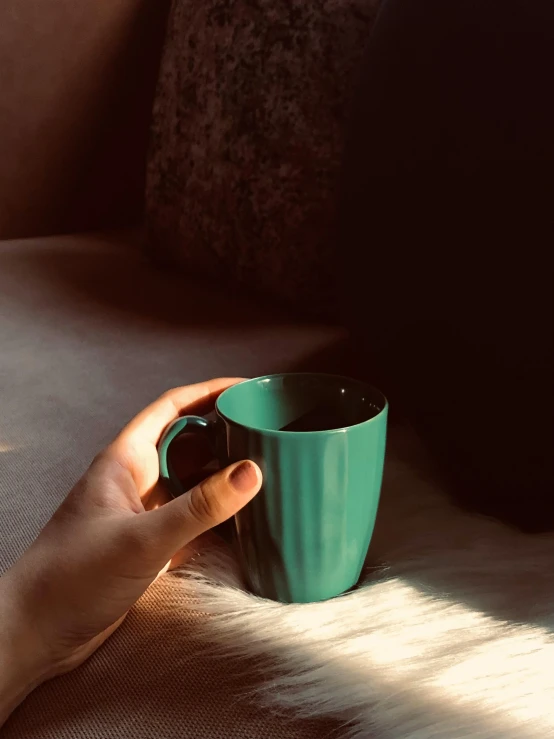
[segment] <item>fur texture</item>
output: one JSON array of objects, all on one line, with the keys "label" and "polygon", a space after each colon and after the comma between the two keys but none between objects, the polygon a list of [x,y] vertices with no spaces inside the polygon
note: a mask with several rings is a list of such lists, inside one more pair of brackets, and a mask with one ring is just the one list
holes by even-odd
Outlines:
[{"label": "fur texture", "polygon": [[210,549],[181,572],[182,582],[202,611],[212,615],[204,624],[217,651],[272,662],[277,670],[253,699],[270,704],[288,714],[339,718],[344,724],[343,737],[389,739],[541,739],[554,736],[554,539],[553,535],[528,536],[499,523],[461,511],[450,503],[413,436],[405,431],[390,442],[384,488],[363,587],[328,602],[304,605],[283,605],[259,599],[244,591],[233,556],[224,548]]}]

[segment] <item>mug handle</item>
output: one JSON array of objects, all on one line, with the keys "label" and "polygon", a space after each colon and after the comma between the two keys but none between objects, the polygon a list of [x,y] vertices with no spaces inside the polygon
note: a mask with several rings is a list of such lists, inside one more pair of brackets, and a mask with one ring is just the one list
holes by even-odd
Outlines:
[{"label": "mug handle", "polygon": [[215,457],[215,423],[211,422],[200,416],[188,415],[181,417],[170,423],[163,433],[157,446],[159,461],[159,476],[166,486],[172,496],[176,497],[186,492],[171,466],[168,456],[169,446],[178,436],[185,432],[192,432],[206,434]]}]

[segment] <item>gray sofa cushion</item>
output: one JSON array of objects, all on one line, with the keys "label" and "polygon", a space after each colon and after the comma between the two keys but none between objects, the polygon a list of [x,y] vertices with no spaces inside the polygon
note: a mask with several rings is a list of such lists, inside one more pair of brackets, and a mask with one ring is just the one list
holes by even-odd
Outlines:
[{"label": "gray sofa cushion", "polygon": [[[0,243],[0,574],[26,549],[96,453],[139,410],[167,388],[219,375],[250,375],[286,369],[335,340],[338,331],[321,326],[292,326],[277,315],[271,316],[239,298],[228,298],[197,284],[154,273],[130,237],[70,236]],[[179,585],[170,577],[159,580],[135,607],[119,631],[79,670],[42,686],[26,700],[2,731],[3,739],[117,739],[129,736],[171,739],[232,739],[316,739],[322,728],[302,723],[276,723],[274,718],[253,709],[241,696],[257,684],[254,668],[246,677],[233,661],[204,656],[209,645],[203,643]]]}]

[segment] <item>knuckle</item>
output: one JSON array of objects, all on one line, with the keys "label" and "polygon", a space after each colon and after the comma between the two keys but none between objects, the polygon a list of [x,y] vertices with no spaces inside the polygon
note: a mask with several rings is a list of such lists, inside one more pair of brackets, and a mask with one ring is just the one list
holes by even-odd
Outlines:
[{"label": "knuckle", "polygon": [[221,507],[206,481],[204,481],[194,488],[191,492],[189,498],[189,512],[195,520],[204,525],[208,524],[210,525],[221,517]]},{"label": "knuckle", "polygon": [[109,453],[107,448],[104,448],[95,455],[90,465],[90,469],[103,469],[105,465],[109,458]]},{"label": "knuckle", "polygon": [[175,408],[175,395],[179,388],[171,388],[162,393],[159,400],[172,406],[172,408]]}]

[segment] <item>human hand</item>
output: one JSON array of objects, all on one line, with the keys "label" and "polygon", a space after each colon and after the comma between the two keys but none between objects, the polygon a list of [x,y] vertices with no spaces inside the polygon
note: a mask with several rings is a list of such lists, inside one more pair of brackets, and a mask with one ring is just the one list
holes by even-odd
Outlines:
[{"label": "human hand", "polygon": [[[0,674],[5,661],[9,670],[26,673],[17,679],[28,683],[10,703],[17,702],[39,682],[75,668],[91,655],[122,622],[130,608],[156,578],[167,569],[173,557],[196,537],[232,516],[255,496],[261,485],[261,471],[252,461],[239,462],[203,481],[186,494],[164,503],[164,493],[157,484],[159,466],[156,445],[164,429],[173,420],[186,412],[205,413],[212,409],[218,395],[238,379],[221,379],[170,391],[139,414],[93,462],[87,472],[66,498],[29,550],[0,580]],[[2,722],[2,681],[0,677],[0,726]]]}]

